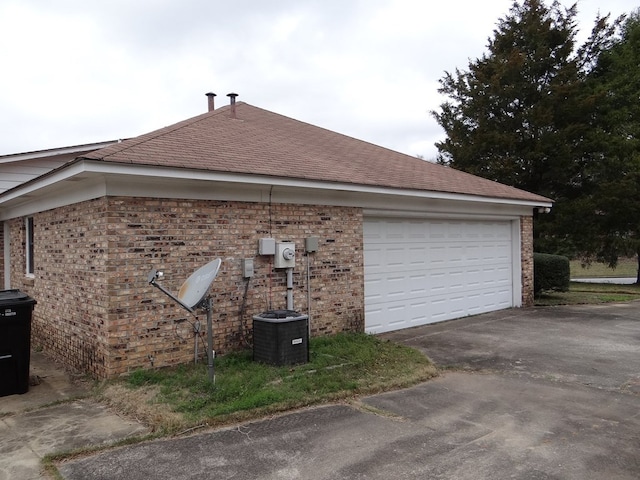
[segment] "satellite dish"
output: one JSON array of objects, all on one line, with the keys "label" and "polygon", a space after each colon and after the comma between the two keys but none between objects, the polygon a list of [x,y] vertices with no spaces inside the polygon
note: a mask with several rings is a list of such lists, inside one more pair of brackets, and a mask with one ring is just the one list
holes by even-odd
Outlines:
[{"label": "satellite dish", "polygon": [[180,303],[192,309],[201,303],[206,296],[209,289],[219,270],[221,263],[221,259],[216,259],[195,271],[183,284],[180,288],[177,297]]},{"label": "satellite dish", "polygon": [[202,303],[211,285],[217,274],[221,264],[221,259],[216,259],[195,271],[182,285],[177,296],[174,295],[157,282],[158,279],[163,277],[163,272],[152,269],[147,278],[148,283],[156,287],[192,314],[195,307]]},{"label": "satellite dish", "polygon": [[[195,271],[183,284],[180,288],[177,296],[175,296],[156,281],[163,277],[163,273],[152,268],[147,277],[148,283],[156,287],[188,311],[193,314],[195,308],[201,305],[207,310],[207,351],[209,378],[215,384],[214,363],[214,358],[212,330],[212,311],[213,299],[209,297],[206,306],[203,303],[210,287],[218,272],[221,264],[221,259],[217,259],[212,261]],[[197,361],[197,334],[198,330],[194,325],[194,335],[196,358]]]}]

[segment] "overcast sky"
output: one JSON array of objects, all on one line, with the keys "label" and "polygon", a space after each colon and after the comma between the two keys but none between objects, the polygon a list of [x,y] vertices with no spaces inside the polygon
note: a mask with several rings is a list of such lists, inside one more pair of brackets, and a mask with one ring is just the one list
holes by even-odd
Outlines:
[{"label": "overcast sky", "polygon": [[[447,70],[466,69],[470,60],[481,56],[498,20],[509,12],[512,0],[20,0],[0,0],[0,155],[133,137],[206,112],[206,92],[215,91],[217,106],[228,103],[227,92],[238,92],[240,101],[412,155],[436,158],[435,142],[445,136],[429,112],[439,108],[438,81]],[[637,0],[578,0],[580,31],[587,36],[598,13],[616,16],[638,8]],[[560,0],[569,7],[574,1]]]}]

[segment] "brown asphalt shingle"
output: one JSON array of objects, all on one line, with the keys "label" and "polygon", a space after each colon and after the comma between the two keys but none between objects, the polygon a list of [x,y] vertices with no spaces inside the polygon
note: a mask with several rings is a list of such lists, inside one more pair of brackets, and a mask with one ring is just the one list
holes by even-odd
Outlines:
[{"label": "brown asphalt shingle", "polygon": [[236,119],[230,117],[230,107],[226,106],[144,135],[86,154],[83,158],[110,162],[185,168],[219,172],[249,174],[383,187],[465,194],[548,203],[550,199],[400,153],[255,107],[239,101],[236,105]]}]

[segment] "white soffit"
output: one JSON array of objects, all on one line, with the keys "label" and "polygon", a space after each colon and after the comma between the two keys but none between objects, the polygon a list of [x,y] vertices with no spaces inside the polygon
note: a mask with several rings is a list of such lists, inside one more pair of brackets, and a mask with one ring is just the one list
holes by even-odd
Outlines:
[{"label": "white soffit", "polygon": [[[530,215],[533,207],[551,207],[552,203],[517,200],[505,198],[485,197],[433,191],[410,190],[344,183],[315,181],[311,180],[151,166],[120,164],[98,161],[80,160],[9,191],[0,196],[0,219],[18,216],[15,211],[2,213],[4,209],[13,209],[18,205],[35,207],[34,199],[40,198],[39,207],[31,212],[42,210],[43,202],[50,208],[107,195],[230,200],[247,201],[319,204],[353,206],[375,209],[405,209],[421,211],[426,204],[459,204],[467,209],[472,205],[505,209],[504,214],[515,215]],[[443,214],[451,209],[444,208]]]},{"label": "white soffit", "polygon": [[[329,191],[342,191],[352,193],[365,193],[379,195],[436,199],[523,206],[532,207],[552,207],[552,202],[531,201],[433,191],[404,189],[356,184],[318,181],[292,178],[274,177],[260,175],[171,168],[166,167],[114,164],[99,162],[83,161],[88,166],[84,171],[97,173],[126,175],[136,177],[135,182],[139,182],[141,177],[149,177],[156,180],[162,178],[174,181],[178,179],[233,184],[254,185],[262,187],[283,187]],[[156,196],[166,193],[164,188],[159,188]]]}]

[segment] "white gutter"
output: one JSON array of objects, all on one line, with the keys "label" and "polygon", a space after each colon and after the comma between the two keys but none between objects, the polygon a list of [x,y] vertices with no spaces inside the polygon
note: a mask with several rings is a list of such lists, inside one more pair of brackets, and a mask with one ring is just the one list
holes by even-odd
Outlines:
[{"label": "white gutter", "polygon": [[[168,167],[113,163],[101,161],[80,159],[26,183],[0,194],[0,208],[22,200],[28,201],[38,196],[38,192],[62,186],[62,182],[80,182],[91,177],[121,176],[140,181],[146,178],[150,180],[178,180],[212,182],[230,185],[250,185],[268,187],[272,186],[293,189],[308,189],[316,191],[339,192],[374,195],[381,195],[419,199],[453,201],[482,204],[488,203],[508,206],[529,207],[552,207],[552,202],[540,200],[521,200],[506,198],[410,189],[405,189],[336,182],[332,182],[260,175],[210,171]],[[166,185],[157,192],[161,196],[166,189]],[[100,193],[108,195],[108,190]]]},{"label": "white gutter", "polygon": [[281,177],[274,177],[263,175],[193,170],[165,167],[118,164],[111,164],[107,162],[83,160],[85,167],[84,172],[108,174],[119,174],[135,176],[149,176],[158,178],[212,181],[226,183],[235,183],[317,189],[335,191],[343,191],[372,194],[406,196],[422,198],[479,202],[484,203],[489,202],[510,205],[515,205],[537,207],[552,207],[552,202],[513,199],[496,197],[411,189],[403,189],[391,187],[373,186],[359,184],[332,182]]}]

